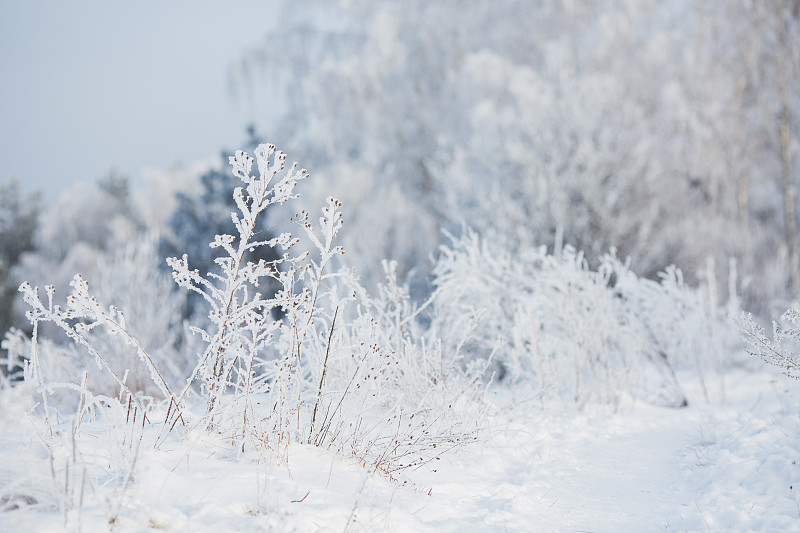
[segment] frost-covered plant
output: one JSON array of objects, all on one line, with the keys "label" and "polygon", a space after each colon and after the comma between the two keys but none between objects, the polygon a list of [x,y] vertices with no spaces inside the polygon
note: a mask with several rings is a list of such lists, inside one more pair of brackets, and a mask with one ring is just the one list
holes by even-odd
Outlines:
[{"label": "frost-covered plant", "polygon": [[124,313],[114,306],[106,306],[89,293],[89,284],[77,273],[71,282],[72,292],[67,298],[66,308],[54,302],[56,288],[51,285],[45,286],[46,300],[42,301],[38,289],[25,282],[20,287],[24,300],[31,308],[26,314],[33,327],[30,345],[30,361],[25,370],[25,380],[39,385],[46,416],[50,418],[48,395],[57,389],[74,388],[70,384],[49,380],[44,372],[38,338],[40,324],[48,322],[54,324],[74,343],[87,351],[100,368],[105,369],[121,390],[125,391],[128,397],[135,401],[138,408],[143,409],[142,399],[126,383],[126,373],[120,374],[109,361],[108,354],[100,352],[93,341],[91,334],[95,329],[102,329],[109,335],[121,339],[123,343],[133,348],[137,357],[141,360],[154,384],[162,397],[174,400],[175,397],[150,355],[128,328]]},{"label": "frost-covered plant", "polygon": [[[461,351],[469,359],[484,358],[496,350],[494,367],[499,379],[513,385],[526,384],[540,397],[566,399],[582,405],[589,401],[617,404],[625,393],[654,402],[676,406],[687,402],[675,375],[676,364],[690,357],[686,350],[700,348],[700,339],[709,332],[704,328],[726,328],[725,322],[706,314],[705,302],[681,284],[670,285],[677,271],[667,274],[662,284],[639,278],[612,254],[606,255],[597,270],[590,269],[582,254],[567,246],[550,255],[544,247],[513,254],[497,240],[482,239],[468,231],[463,237],[444,249],[434,270],[436,291],[434,298],[433,325],[448,351]],[[462,333],[475,323],[479,324],[473,335],[465,340]],[[702,350],[704,356],[723,346],[719,344]],[[671,336],[679,336],[687,344],[678,346]],[[500,349],[496,348],[497,339],[504,341]]]},{"label": "frost-covered plant", "polygon": [[[75,276],[65,309],[54,302],[55,288],[47,285],[45,300],[27,283],[21,287],[35,332],[30,341],[13,334],[5,342],[17,354],[23,345],[30,351],[24,377],[38,386],[46,415],[50,413],[48,398],[53,391],[78,392],[82,400],[98,398],[118,405],[125,402],[159,421],[168,436],[180,420],[182,431],[212,431],[222,435],[237,448],[284,450],[290,442],[304,442],[350,454],[372,469],[388,474],[429,461],[449,448],[474,439],[486,410],[482,362],[461,362],[458,350],[451,352],[417,323],[421,311],[430,304],[413,305],[407,286],[398,282],[395,263],[384,263],[386,281],[374,298],[367,294],[350,271],[333,268],[331,261],[344,250],[334,242],[344,222],[338,201],[329,197],[316,226],[304,210],[288,221],[303,226],[298,238],[288,232],[266,239],[257,226],[267,209],[294,200],[296,184],[308,176],[306,171],[285,164],[285,155],[270,145],[260,145],[253,158],[241,151],[230,158],[234,176],[244,183],[232,195],[239,211],[230,215],[237,235],[216,235],[210,246],[223,252],[213,272],[202,273],[192,266],[189,256],[168,258],[176,283],[202,297],[209,309],[207,325],[192,328],[202,343],[192,370],[186,370],[184,387],[179,392],[160,370],[166,366],[142,346],[119,309],[101,304],[80,275]],[[80,384],[52,380],[53,356],[77,357],[78,348],[87,351],[109,373],[120,393],[117,399],[88,392],[86,372]],[[164,399],[158,408],[129,385],[126,374],[109,361],[118,353],[104,340],[118,337],[133,347],[156,389],[152,395]],[[39,324],[54,323],[75,343],[71,349],[39,338]],[[270,262],[253,253],[263,247],[282,249],[283,255]],[[264,290],[265,281],[278,282],[280,290]],[[255,162],[259,172],[251,174]],[[102,329],[107,337],[96,335]]]},{"label": "frost-covered plant", "polygon": [[[75,299],[67,299],[66,306],[76,305],[81,298],[92,297],[98,302],[114,301],[125,313],[121,314],[127,334],[122,337],[107,327],[78,327],[81,337],[100,354],[111,371],[92,375],[91,384],[93,392],[113,396],[119,391],[119,378],[134,392],[163,398],[164,390],[151,380],[152,367],[157,367],[166,384],[173,386],[183,380],[188,364],[179,351],[178,340],[181,329],[179,311],[184,301],[184,296],[175,289],[169,277],[158,268],[155,247],[156,238],[152,235],[125,246],[121,246],[98,260],[91,294],[73,291]],[[41,309],[50,305],[42,301],[35,303],[39,292],[24,284],[23,298],[26,302],[33,301],[39,313],[36,325],[36,351],[41,354],[39,371],[44,372],[50,382],[64,383],[76,381],[86,366],[84,343],[65,343],[57,335],[57,329],[65,330],[52,315],[49,319]],[[31,352],[31,341],[15,330],[8,335],[10,365],[21,366]],[[65,318],[75,325],[92,320],[73,309]],[[137,349],[145,347],[152,364],[137,355]],[[51,328],[43,330],[49,323]]]},{"label": "frost-covered plant", "polygon": [[[541,396],[569,399],[582,405],[593,398],[602,402],[616,403],[619,392],[625,389],[636,358],[638,332],[628,323],[619,321],[616,301],[606,292],[607,281],[601,273],[587,271],[582,254],[566,249],[560,258],[547,254],[544,248],[532,250],[522,257],[514,257],[501,247],[468,232],[465,237],[444,250],[434,272],[437,289],[436,321],[448,348],[453,349],[461,340],[461,331],[477,318],[481,322],[473,339],[462,348],[475,357],[486,357],[499,338],[504,342],[496,357],[498,378],[512,384],[526,382],[533,383]],[[461,317],[451,324],[442,323],[443,317]]]},{"label": "frost-covered plant", "polygon": [[[124,309],[128,328],[150,355],[166,381],[174,388],[185,379],[187,371],[194,362],[181,344],[184,336],[181,311],[187,301],[182,291],[176,287],[168,274],[159,267],[163,260],[158,254],[157,247],[158,239],[155,234],[148,234],[138,241],[117,247],[109,256],[100,261],[98,276],[93,285],[95,295],[102,301],[114,302],[117,307]],[[122,347],[107,335],[97,333],[96,346],[107,353],[113,366],[121,372],[128,370],[127,384],[134,390],[159,397],[158,391],[153,389],[147,371],[127,348]],[[104,391],[98,390],[97,377],[93,381],[93,390],[110,394],[117,390],[110,382]]]},{"label": "frost-covered plant", "polygon": [[326,319],[329,327],[309,336],[317,346],[309,352],[326,356],[311,368],[323,369],[323,374],[313,373],[319,382],[309,438],[309,442],[347,451],[386,473],[393,474],[410,466],[418,465],[454,446],[473,440],[485,419],[488,404],[484,401],[485,383],[481,380],[485,371],[485,364],[465,365],[454,354],[447,352],[427,328],[421,327],[418,319],[428,304],[418,306],[410,299],[408,286],[397,280],[396,263],[384,261],[385,283],[378,286],[378,294],[372,298],[350,278],[343,277],[341,286],[353,288],[352,298],[338,299],[329,292],[325,296],[336,301],[333,321]]},{"label": "frost-covered plant", "polygon": [[[189,267],[189,257],[167,259],[179,284],[201,295],[210,306],[208,329],[193,328],[206,345],[179,399],[183,399],[196,380],[200,382],[208,416],[206,423],[256,443],[281,443],[303,439],[305,427],[314,435],[320,398],[319,390],[324,386],[328,357],[318,357],[322,352],[329,356],[332,333],[328,334],[327,348],[314,351],[320,321],[333,331],[340,302],[335,302],[329,324],[320,315],[320,295],[324,283],[342,274],[328,269],[331,259],[344,251],[333,242],[342,225],[341,203],[330,197],[319,221],[321,233],[314,229],[305,211],[292,219],[300,224],[314,252],[296,252],[299,240],[287,232],[264,241],[257,230],[259,219],[270,206],[282,204],[297,197],[294,191],[298,182],[309,175],[295,165],[286,168],[284,154],[271,145],[261,145],[255,150],[256,160],[241,151],[230,158],[234,175],[246,184],[233,192],[239,212],[231,215],[238,235],[217,235],[210,246],[223,249],[226,255],[215,260],[220,272],[203,275]],[[248,256],[260,247],[283,248],[283,256],[272,261],[249,261]],[[281,288],[271,296],[265,296],[261,287],[266,280],[275,280]],[[313,382],[318,383],[315,401],[306,401]],[[256,403],[267,408],[270,416],[256,415]],[[314,405],[310,423],[303,406]],[[273,318],[272,309],[280,309],[284,317]],[[258,177],[250,174],[254,161],[258,166]]]},{"label": "frost-covered plant", "polygon": [[[299,170],[296,165],[285,169],[285,155],[270,145],[260,145],[255,152],[259,173],[257,177],[250,174],[254,159],[240,150],[230,159],[234,175],[246,184],[234,190],[234,199],[241,214],[233,213],[232,218],[239,237],[218,234],[209,246],[223,249],[227,255],[214,260],[221,272],[203,274],[189,266],[189,256],[168,259],[175,281],[181,286],[197,293],[210,305],[211,330],[193,329],[207,344],[181,396],[181,400],[196,378],[200,377],[207,400],[207,409],[210,414],[230,384],[236,392],[251,390],[253,385],[255,356],[271,344],[275,331],[283,324],[272,319],[268,311],[278,306],[285,310],[290,321],[297,321],[297,309],[308,296],[305,292],[295,293],[302,257],[293,257],[288,254],[270,263],[262,259],[255,263],[246,260],[246,254],[259,248],[280,246],[287,251],[297,242],[288,232],[268,240],[260,240],[256,229],[259,217],[271,204],[281,204],[297,196],[294,192],[297,182],[308,177],[305,169]],[[283,288],[272,298],[264,298],[259,288],[264,278],[279,279]],[[285,263],[283,270],[278,270],[278,263]]]},{"label": "frost-covered plant", "polygon": [[[441,346],[411,332],[418,312],[410,302],[407,287],[401,287],[396,280],[395,264],[385,263],[387,281],[376,298],[370,298],[348,271],[330,270],[331,259],[344,251],[333,243],[343,223],[339,202],[329,197],[316,230],[305,212],[293,219],[302,224],[310,252],[292,253],[301,240],[287,233],[260,243],[252,237],[257,218],[269,205],[280,204],[294,198],[294,185],[307,174],[293,167],[286,171],[281,152],[270,162],[275,147],[261,147],[256,152],[260,176],[250,176],[253,160],[240,151],[231,160],[235,174],[248,186],[235,192],[240,213],[233,215],[239,236],[218,235],[212,245],[222,247],[229,256],[216,260],[222,273],[203,276],[188,267],[188,258],[170,260],[177,282],[201,294],[210,304],[211,331],[198,330],[207,345],[187,386],[199,376],[207,403],[207,422],[256,446],[280,444],[296,439],[352,454],[376,468],[389,473],[420,462],[421,451],[468,440],[480,422],[479,412],[472,412],[472,425],[453,413],[481,395],[480,382],[459,368],[443,363]],[[282,246],[286,253],[274,263],[244,261],[244,253],[258,246]],[[274,278],[282,287],[272,298],[264,298],[258,290],[262,278]],[[271,318],[270,310],[279,306],[286,316],[279,320]]]},{"label": "frost-covered plant", "polygon": [[22,332],[15,328],[11,328],[5,335],[0,343],[0,347],[5,353],[5,357],[0,359],[0,363],[4,367],[0,373],[0,384],[6,383],[9,380],[19,380],[22,376],[22,370],[24,369],[25,359],[30,352],[28,345],[29,340]]},{"label": "frost-covered plant", "polygon": [[[236,230],[230,214],[238,209],[233,197],[233,190],[242,182],[231,179],[228,155],[223,155],[219,160],[202,172],[191,189],[178,191],[174,196],[175,207],[168,219],[168,229],[159,244],[160,257],[182,256],[185,252],[191,259],[194,267],[204,273],[216,269],[214,259],[225,253],[223,249],[209,247],[207,242],[217,234],[235,234]],[[200,324],[208,317],[204,301],[197,293],[189,292],[184,316],[194,323]],[[262,241],[272,236],[270,225],[276,220],[280,220],[280,214],[271,209],[259,217],[256,228]],[[247,254],[247,260],[256,262],[260,259],[271,261],[278,258],[277,250],[269,246],[257,248]],[[254,129],[249,127],[248,149],[251,154],[259,143]],[[267,293],[276,286],[262,287],[262,292]],[[170,177],[162,177],[162,181],[175,181]],[[165,263],[161,267],[170,268]]]},{"label": "frost-covered plant", "polygon": [[[712,260],[708,263],[704,280],[698,287],[690,287],[685,283],[682,271],[674,266],[669,266],[659,274],[660,282],[640,277],[634,273],[613,254],[603,256],[599,269],[613,271],[614,283],[610,290],[621,300],[627,314],[635,319],[644,330],[644,339],[653,358],[669,362],[668,370],[688,370],[698,378],[706,402],[717,397],[724,400],[725,394],[724,375],[727,367],[739,362],[732,356],[740,351],[740,341],[727,318],[729,314],[738,312],[739,301],[736,291],[735,261],[730,264],[728,301],[724,306],[719,303]],[[712,375],[720,378],[717,386],[711,379]]]},{"label": "frost-covered plant", "polygon": [[767,335],[764,328],[757,323],[749,313],[742,313],[735,323],[744,340],[749,346],[749,353],[760,358],[767,363],[780,368],[783,373],[794,379],[800,379],[800,317],[800,308],[794,307],[787,310],[780,318],[780,323],[773,321],[773,334],[771,340]]}]

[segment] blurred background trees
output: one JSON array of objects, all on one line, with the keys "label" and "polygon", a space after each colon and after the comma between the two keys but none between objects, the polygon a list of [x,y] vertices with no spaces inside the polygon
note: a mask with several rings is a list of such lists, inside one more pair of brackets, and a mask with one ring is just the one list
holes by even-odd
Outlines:
[{"label": "blurred background trees", "polygon": [[[232,61],[229,76],[238,102],[254,109],[253,120],[262,136],[308,166],[314,178],[302,186],[302,201],[313,214],[330,194],[342,200],[346,217],[341,237],[350,264],[368,287],[381,280],[383,258],[394,259],[417,299],[430,293],[432,261],[442,245],[468,228],[514,253],[544,245],[554,252],[568,244],[583,252],[594,267],[611,248],[637,273],[655,279],[671,263],[683,269],[687,282],[714,282],[721,296],[734,286],[744,308],[766,317],[790,305],[800,290],[797,184],[800,174],[800,0],[751,1],[691,0],[680,2],[640,0],[463,3],[457,0],[427,1],[352,0],[335,3],[312,0],[301,5],[279,2],[278,23],[253,48]],[[21,279],[64,286],[78,270],[88,277],[127,259],[188,253],[197,268],[209,270],[214,258],[207,244],[218,233],[230,233],[231,189],[237,186],[223,159],[198,171],[194,182],[164,188],[171,197],[133,190],[125,178],[112,173],[96,185],[78,185],[38,216],[37,197],[23,198],[15,182],[0,187],[0,331],[16,323],[9,304]],[[232,138],[219,143],[252,148],[259,140],[251,128],[246,144]],[[118,243],[144,243],[141,252],[126,252]],[[191,299],[179,315],[192,315]]]},{"label": "blurred background trees", "polygon": [[242,97],[279,109],[265,120],[267,137],[310,160],[320,190],[333,191],[348,207],[347,247],[360,259],[362,276],[370,277],[385,255],[398,259],[402,270],[427,271],[429,257],[443,241],[441,229],[458,232],[463,224],[501,239],[512,249],[562,240],[584,250],[592,262],[611,247],[630,260],[635,271],[652,277],[672,262],[685,269],[688,281],[706,277],[710,258],[724,288],[730,259],[737,260],[745,306],[760,313],[795,299],[800,288],[796,203],[800,140],[800,2],[654,1],[495,2],[482,6],[451,2],[352,1],[339,3],[311,2],[283,10],[281,25],[235,64],[231,75]]},{"label": "blurred background trees", "polygon": [[20,327],[20,316],[15,316],[12,310],[14,301],[17,296],[18,284],[11,275],[12,269],[18,264],[23,253],[34,248],[34,237],[40,205],[40,194],[34,194],[25,196],[21,193],[18,181],[10,178],[6,183],[0,184],[0,338],[13,326]]}]

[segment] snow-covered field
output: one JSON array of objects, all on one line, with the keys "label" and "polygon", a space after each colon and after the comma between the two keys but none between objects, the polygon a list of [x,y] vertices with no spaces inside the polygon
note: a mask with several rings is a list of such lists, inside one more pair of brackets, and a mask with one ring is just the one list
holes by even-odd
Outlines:
[{"label": "snow-covered field", "polygon": [[495,397],[496,408],[475,443],[445,453],[440,457],[391,481],[348,458],[309,445],[291,444],[285,458],[267,450],[242,452],[207,434],[197,439],[163,439],[156,422],[143,432],[138,424],[111,424],[101,416],[80,425],[79,436],[71,438],[74,418],[57,425],[64,434],[49,454],[41,435],[42,421],[25,414],[16,392],[6,390],[0,450],[4,460],[0,471],[4,512],[0,513],[0,531],[438,531],[563,531],[567,532],[716,531],[800,531],[800,425],[798,385],[780,374],[739,370],[726,375],[726,396],[706,402],[689,386],[691,402],[687,408],[664,408],[633,402],[618,408],[590,407],[579,413],[573,406],[542,405],[509,397],[509,391]]}]

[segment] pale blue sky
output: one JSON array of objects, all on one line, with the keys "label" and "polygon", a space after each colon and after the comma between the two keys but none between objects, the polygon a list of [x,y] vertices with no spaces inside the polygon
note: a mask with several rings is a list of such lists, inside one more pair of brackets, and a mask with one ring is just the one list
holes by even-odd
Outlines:
[{"label": "pale blue sky", "polygon": [[215,3],[184,0],[159,2],[148,0],[127,3],[106,1],[0,0],[0,181],[16,175],[26,190],[43,189],[49,201],[77,180],[93,181],[105,176],[112,167],[136,180],[144,167],[166,168],[215,155],[223,148],[235,148],[245,138],[244,125],[257,118],[246,102],[234,102],[228,90],[227,68],[243,51],[259,42],[272,24],[275,12],[270,2],[234,0]]}]

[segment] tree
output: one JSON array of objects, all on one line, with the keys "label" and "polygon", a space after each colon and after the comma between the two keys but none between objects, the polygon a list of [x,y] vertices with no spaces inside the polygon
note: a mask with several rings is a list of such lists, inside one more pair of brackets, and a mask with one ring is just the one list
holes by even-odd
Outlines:
[{"label": "tree", "polygon": [[705,276],[708,256],[719,266],[735,257],[746,280],[745,303],[762,313],[766,302],[793,292],[800,276],[795,207],[800,98],[798,1],[733,3],[722,0],[665,3],[648,0],[568,3],[509,0],[485,5],[444,2],[388,2],[307,3],[282,17],[286,22],[243,58],[233,77],[248,87],[253,97],[281,103],[284,114],[269,116],[270,135],[294,151],[310,155],[313,172],[343,201],[357,230],[342,233],[347,248],[364,262],[356,266],[363,272],[379,272],[378,263],[385,255],[399,260],[399,272],[429,269],[427,259],[442,243],[441,228],[457,233],[464,224],[483,234],[503,234],[511,246],[556,245],[557,236],[583,250],[594,265],[611,246],[630,259],[636,272],[653,278],[669,263],[679,264],[690,282]]},{"label": "tree", "polygon": [[41,196],[39,192],[23,196],[20,190],[19,182],[15,179],[11,179],[4,184],[0,184],[0,338],[13,326],[21,326],[20,320],[13,313],[13,303],[17,294],[18,284],[11,274],[13,268],[19,261],[23,253],[33,249],[34,243],[34,235],[37,225]]},{"label": "tree", "polygon": [[121,243],[129,243],[137,241],[147,228],[131,198],[126,177],[113,174],[95,184],[78,183],[62,195],[53,206],[49,206],[41,215],[33,241],[33,249],[21,257],[14,271],[24,274],[25,278],[35,285],[44,285],[47,280],[66,285],[77,270],[92,278],[98,271],[99,265]]}]

